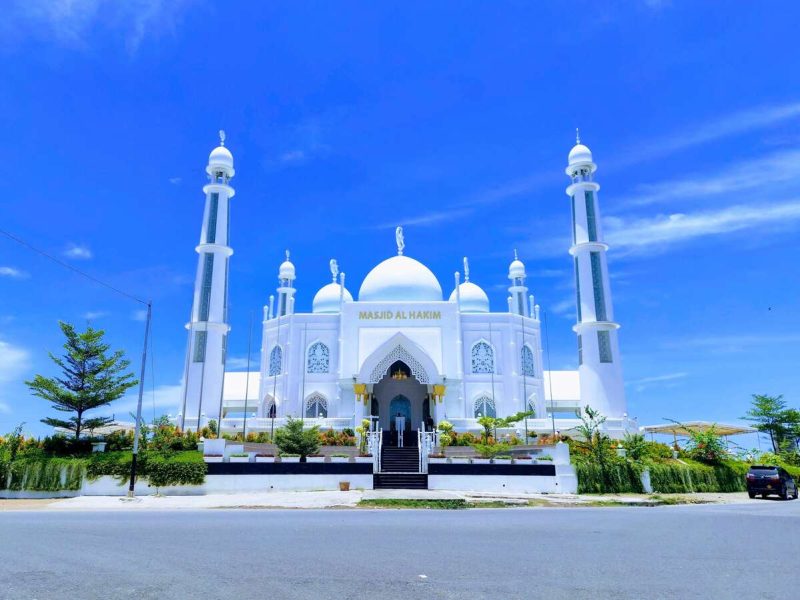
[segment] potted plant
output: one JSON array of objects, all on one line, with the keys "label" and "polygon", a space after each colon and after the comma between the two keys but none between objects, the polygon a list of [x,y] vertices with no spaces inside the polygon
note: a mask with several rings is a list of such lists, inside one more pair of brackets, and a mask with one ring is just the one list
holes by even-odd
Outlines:
[{"label": "potted plant", "polygon": [[373,456],[370,454],[360,454],[357,456],[353,457],[355,463],[372,463],[373,461]]},{"label": "potted plant", "polygon": [[429,463],[447,463],[447,457],[442,453],[436,453],[434,454],[429,454],[428,459]]},{"label": "potted plant", "polygon": [[543,463],[548,463],[548,464],[553,462],[553,457],[547,454],[542,454],[537,456],[535,462],[536,464]]},{"label": "potted plant", "polygon": [[205,462],[210,463],[222,463],[224,458],[222,454],[207,454],[203,457]]},{"label": "potted plant", "polygon": [[452,456],[449,460],[451,464],[468,464],[470,461],[470,457],[466,456]]},{"label": "potted plant", "polygon": [[502,443],[477,443],[472,446],[477,452],[479,456],[471,460],[475,464],[489,464],[492,458],[500,454],[507,454],[509,449],[508,444]]},{"label": "potted plant", "polygon": [[255,461],[258,463],[271,463],[275,462],[275,456],[272,454],[255,454]]},{"label": "potted plant", "polygon": [[321,463],[325,461],[325,456],[321,454],[312,454],[307,456],[307,462],[312,463]]},{"label": "potted plant", "polygon": [[510,455],[498,455],[493,458],[493,462],[496,464],[503,464],[510,465],[512,460],[512,456]]},{"label": "potted plant", "polygon": [[300,455],[291,453],[280,453],[280,461],[287,463],[300,463]]},{"label": "potted plant", "polygon": [[336,453],[329,456],[330,462],[335,463],[345,463],[349,461],[350,456],[347,454]]},{"label": "potted plant", "polygon": [[531,464],[532,460],[530,455],[517,455],[513,457],[513,463],[516,464]]},{"label": "potted plant", "polygon": [[232,453],[229,458],[229,462],[234,463],[246,463],[250,462],[250,457],[248,453]]},{"label": "potted plant", "polygon": [[350,487],[350,482],[348,481],[340,481],[339,484],[339,490],[342,491],[349,491]]}]

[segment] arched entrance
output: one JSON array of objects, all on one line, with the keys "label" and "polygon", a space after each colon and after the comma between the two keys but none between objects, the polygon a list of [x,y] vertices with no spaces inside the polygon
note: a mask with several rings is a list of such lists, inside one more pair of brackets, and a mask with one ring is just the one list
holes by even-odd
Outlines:
[{"label": "arched entrance", "polygon": [[394,422],[399,411],[406,419],[406,432],[417,430],[422,422],[429,419],[430,415],[426,413],[425,407],[430,405],[426,401],[428,397],[428,386],[419,382],[405,362],[397,359],[387,370],[383,377],[373,386],[373,411],[377,408],[380,426],[385,431],[395,431]]}]

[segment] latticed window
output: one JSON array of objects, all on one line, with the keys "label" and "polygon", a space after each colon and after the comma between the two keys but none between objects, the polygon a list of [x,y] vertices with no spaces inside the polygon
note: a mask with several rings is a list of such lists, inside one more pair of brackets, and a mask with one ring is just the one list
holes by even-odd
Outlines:
[{"label": "latticed window", "polygon": [[577,320],[579,323],[582,319],[581,296],[580,283],[580,279],[579,262],[577,257],[574,258],[575,274],[576,295],[577,299]]},{"label": "latticed window", "polygon": [[282,370],[282,350],[280,346],[275,346],[270,353],[269,364],[269,370],[268,372],[269,376],[275,376],[280,374]]},{"label": "latticed window", "polygon": [[598,340],[599,358],[601,363],[612,363],[612,356],[610,334],[608,331],[598,331]]},{"label": "latticed window", "polygon": [[212,193],[210,196],[209,210],[207,232],[206,243],[215,243],[216,239],[217,220],[219,199],[219,193]]},{"label": "latticed window", "polygon": [[321,342],[316,342],[309,347],[307,358],[307,373],[329,373],[329,360],[330,352],[328,346]]},{"label": "latticed window", "polygon": [[491,346],[486,341],[479,341],[472,347],[471,356],[471,361],[472,373],[495,373],[494,360],[494,352]]},{"label": "latticed window", "polygon": [[327,405],[327,401],[320,393],[314,393],[306,400],[305,413],[305,418],[327,418],[328,410]]},{"label": "latticed window", "polygon": [[211,288],[212,290],[213,275],[214,257],[213,253],[204,253],[201,287],[201,291],[199,311],[199,321],[208,321],[209,317]]},{"label": "latticed window", "polygon": [[592,191],[587,191],[585,196],[587,223],[589,241],[597,241],[597,233],[595,209],[594,195]]},{"label": "latticed window", "polygon": [[199,331],[195,333],[195,338],[193,357],[193,362],[204,362],[205,360],[207,341],[207,331]]},{"label": "latticed window", "polygon": [[474,407],[474,412],[475,418],[485,417],[484,416],[496,418],[496,412],[494,400],[487,395],[482,395],[475,400]]},{"label": "latticed window", "polygon": [[604,296],[604,288],[601,259],[599,252],[591,252],[590,256],[593,287],[596,321],[607,321],[606,307]]},{"label": "latticed window", "polygon": [[526,345],[523,345],[521,351],[521,358],[522,374],[526,376],[535,377],[535,366],[533,353],[530,347]]}]

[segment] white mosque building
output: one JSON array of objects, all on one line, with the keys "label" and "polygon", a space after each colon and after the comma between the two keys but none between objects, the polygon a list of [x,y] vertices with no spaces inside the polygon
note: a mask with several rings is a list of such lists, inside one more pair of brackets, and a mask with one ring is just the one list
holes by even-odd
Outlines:
[{"label": "white mosque building", "polygon": [[526,426],[538,432],[566,431],[578,424],[580,409],[588,404],[607,416],[606,429],[618,435],[637,426],[628,420],[617,332],[619,326],[614,319],[598,201],[599,184],[594,181],[595,166],[590,150],[578,140],[568,157],[566,193],[572,210],[572,247],[576,283],[578,371],[546,371],[544,362],[540,310],[526,284],[526,267],[516,254],[508,269],[508,300],[501,310],[492,311],[487,294],[470,277],[468,261],[463,258],[463,274],[455,273],[452,292],[446,293],[434,272],[407,253],[402,227],[396,228],[396,254],[381,259],[360,284],[356,298],[349,290],[335,260],[330,260],[331,281],[317,291],[310,312],[300,312],[294,304],[296,271],[288,252],[278,271],[278,288],[263,310],[260,367],[250,372],[225,372],[228,334],[228,269],[231,258],[229,204],[233,196],[234,161],[221,133],[221,144],[211,152],[206,170],[210,180],[204,187],[205,207],[191,317],[179,423],[191,430],[219,417],[223,431],[241,431],[246,422],[247,431],[262,431],[281,426],[288,417],[302,418],[326,428],[354,428],[366,417],[383,430],[392,430],[396,415],[404,415],[407,429],[415,430],[448,419],[458,431],[477,430],[480,415],[506,416],[522,411],[534,411]]}]

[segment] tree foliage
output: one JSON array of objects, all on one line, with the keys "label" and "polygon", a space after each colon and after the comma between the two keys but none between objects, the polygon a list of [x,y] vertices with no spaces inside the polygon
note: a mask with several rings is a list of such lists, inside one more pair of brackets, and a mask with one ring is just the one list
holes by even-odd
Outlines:
[{"label": "tree foliage", "polygon": [[779,452],[784,438],[788,432],[786,421],[787,414],[787,406],[782,395],[774,396],[759,394],[753,394],[752,407],[747,412],[743,419],[753,422],[755,427],[758,431],[769,435],[774,452]]},{"label": "tree foliage", "polygon": [[44,424],[65,429],[73,433],[76,440],[85,429],[90,432],[111,422],[111,417],[85,417],[87,412],[107,405],[124,395],[126,391],[138,383],[132,373],[125,373],[130,364],[121,350],[110,352],[110,346],[103,341],[105,332],[88,327],[85,332],[78,332],[73,325],[61,321],[59,325],[66,338],[64,357],[58,357],[50,353],[50,358],[61,370],[61,377],[45,377],[39,374],[26,383],[33,394],[50,402],[57,411],[74,414],[67,419],[47,418],[41,420]]},{"label": "tree foliage", "polygon": [[308,429],[304,429],[303,420],[288,417],[285,427],[278,429],[275,433],[275,442],[282,454],[296,454],[300,456],[300,461],[305,462],[308,455],[314,454],[318,451],[320,443],[319,434],[319,427],[316,425]]}]

